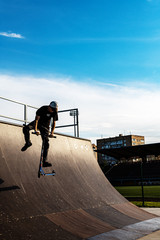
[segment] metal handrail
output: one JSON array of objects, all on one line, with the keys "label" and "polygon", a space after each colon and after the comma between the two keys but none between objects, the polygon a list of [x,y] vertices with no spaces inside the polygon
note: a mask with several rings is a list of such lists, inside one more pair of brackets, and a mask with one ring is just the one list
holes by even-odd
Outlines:
[{"label": "metal handrail", "polygon": [[[28,120],[27,117],[27,108],[39,109],[37,107],[26,104],[13,100],[6,98],[0,96],[0,99],[15,103],[20,105],[24,106],[24,119],[19,119],[7,116],[1,115],[0,116],[0,117],[5,118],[16,121],[22,122],[26,124],[30,122]],[[56,128],[60,128],[69,127],[73,126],[74,128],[74,133],[75,137],[79,137],[79,125],[78,114],[78,110],[76,107],[75,109],[71,109],[58,111],[58,113],[60,113],[67,112],[67,111],[71,113],[71,112],[75,111],[75,115],[71,115],[74,116],[74,124],[64,125],[60,126],[56,126]]]},{"label": "metal handrail", "polygon": [[1,99],[9,101],[20,105],[25,105],[32,108],[37,109],[39,108],[37,108],[34,106],[33,106],[26,104],[13,100],[6,98],[0,96]]},{"label": "metal handrail", "polygon": [[27,107],[29,107],[35,109],[39,109],[33,106],[22,103],[17,101],[6,98],[0,96],[1,99],[4,100],[15,103],[21,105],[25,106],[24,107],[24,120],[13,118],[6,116],[0,115],[0,117],[6,118],[17,121],[24,122],[26,125],[28,123],[27,118]]}]

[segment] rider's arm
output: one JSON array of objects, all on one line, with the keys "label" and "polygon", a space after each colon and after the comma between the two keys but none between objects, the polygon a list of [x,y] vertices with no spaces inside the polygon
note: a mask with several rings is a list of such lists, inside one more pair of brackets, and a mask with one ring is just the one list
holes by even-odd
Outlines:
[{"label": "rider's arm", "polygon": [[55,122],[54,120],[52,126],[51,131],[51,135],[53,135],[55,127]]},{"label": "rider's arm", "polygon": [[39,118],[40,120],[40,116],[36,115],[35,120],[35,132],[37,132],[38,124]]}]

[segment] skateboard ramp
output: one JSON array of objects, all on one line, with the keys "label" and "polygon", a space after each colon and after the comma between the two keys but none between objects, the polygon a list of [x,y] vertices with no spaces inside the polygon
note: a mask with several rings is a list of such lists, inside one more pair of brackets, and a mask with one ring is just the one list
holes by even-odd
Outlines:
[{"label": "skateboard ramp", "polygon": [[46,176],[38,178],[38,170],[41,147],[41,138],[31,134],[31,140],[33,145],[26,152],[21,152],[21,148],[24,144],[24,138],[22,132],[22,127],[1,122],[0,125],[0,225],[0,239],[7,240],[29,240],[31,239],[36,240],[43,239],[51,240],[108,239],[136,239],[152,232],[160,229],[160,219],[155,215],[146,212],[131,204],[115,190],[105,177],[100,169],[92,149],[91,142],[88,140],[56,134],[57,138],[50,139],[50,147],[48,157],[57,175],[53,176]]}]

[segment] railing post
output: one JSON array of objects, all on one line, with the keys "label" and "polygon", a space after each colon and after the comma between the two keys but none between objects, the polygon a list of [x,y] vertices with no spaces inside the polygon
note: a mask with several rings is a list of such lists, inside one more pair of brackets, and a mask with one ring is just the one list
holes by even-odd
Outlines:
[{"label": "railing post", "polygon": [[74,136],[76,137],[76,118],[75,117],[76,117],[75,113],[76,115],[76,112],[74,112]]},{"label": "railing post", "polygon": [[24,122],[26,126],[27,123],[27,105],[24,105]]},{"label": "railing post", "polygon": [[70,116],[73,116],[74,118],[74,125],[73,123],[74,129],[74,135],[76,138],[76,126],[77,128],[77,137],[79,137],[78,123],[78,109],[72,109],[70,112]]},{"label": "railing post", "polygon": [[79,137],[79,120],[78,116],[79,114],[78,109],[76,109],[76,113],[77,121],[76,120],[77,124],[77,137]]}]

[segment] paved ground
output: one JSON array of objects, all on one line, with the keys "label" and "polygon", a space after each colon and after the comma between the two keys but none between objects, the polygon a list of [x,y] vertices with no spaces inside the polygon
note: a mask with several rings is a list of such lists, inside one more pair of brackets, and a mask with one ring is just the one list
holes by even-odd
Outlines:
[{"label": "paved ground", "polygon": [[[154,232],[150,234],[139,239],[140,240],[160,240],[160,231],[155,231],[157,232]],[[160,208],[141,208],[150,213],[151,213],[155,214],[159,216],[160,216]]]},{"label": "paved ground", "polygon": [[160,218],[153,214],[138,208],[130,203],[115,190],[104,176],[95,158],[92,148],[91,142],[87,140],[56,134],[57,138],[50,139],[49,160],[52,164],[56,172],[56,176],[48,176],[38,178],[38,170],[41,147],[41,138],[31,134],[31,138],[33,145],[25,152],[21,152],[21,148],[24,144],[24,140],[21,127],[2,123],[1,121],[0,126],[0,226],[0,238],[10,240],[38,240],[43,238],[45,240],[78,240],[82,239],[133,240],[137,239],[160,229]]},{"label": "paved ground", "polygon": [[150,213],[155,214],[159,216],[160,216],[160,208],[141,208],[144,210]]},{"label": "paved ground", "polygon": [[160,240],[160,231],[157,231],[153,233],[139,239],[140,240]]}]

